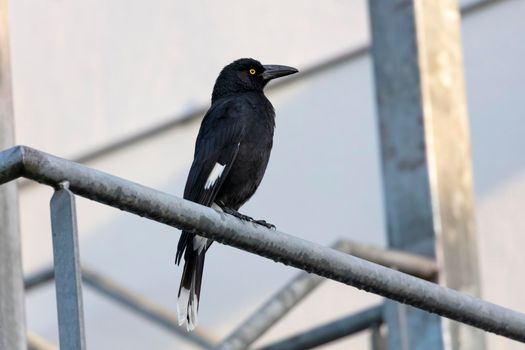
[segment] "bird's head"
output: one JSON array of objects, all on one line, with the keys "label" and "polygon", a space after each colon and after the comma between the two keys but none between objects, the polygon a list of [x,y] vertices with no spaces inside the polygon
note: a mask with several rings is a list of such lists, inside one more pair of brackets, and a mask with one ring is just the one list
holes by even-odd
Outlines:
[{"label": "bird's head", "polygon": [[263,65],[257,60],[249,58],[243,58],[235,61],[224,67],[218,77],[215,84],[212,97],[212,101],[227,96],[245,92],[258,91],[262,92],[267,83],[271,80],[277,78],[296,73],[298,70],[291,67],[280,65]]}]

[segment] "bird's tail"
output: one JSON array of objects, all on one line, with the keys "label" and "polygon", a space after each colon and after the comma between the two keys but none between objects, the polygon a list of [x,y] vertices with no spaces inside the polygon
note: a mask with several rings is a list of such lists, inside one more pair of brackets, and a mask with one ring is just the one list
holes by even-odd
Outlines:
[{"label": "bird's tail", "polygon": [[191,331],[196,327],[198,322],[197,317],[202,278],[205,256],[205,249],[198,249],[194,250],[191,246],[187,248],[184,258],[185,262],[182,276],[178,294],[177,309],[178,319],[179,325],[183,325],[186,322],[187,331]]}]

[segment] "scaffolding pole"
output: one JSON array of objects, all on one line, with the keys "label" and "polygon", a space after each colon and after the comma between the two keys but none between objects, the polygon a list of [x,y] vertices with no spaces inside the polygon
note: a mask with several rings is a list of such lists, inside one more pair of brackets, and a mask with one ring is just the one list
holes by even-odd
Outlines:
[{"label": "scaffolding pole", "polygon": [[378,327],[382,322],[383,304],[371,307],[356,313],[328,323],[312,328],[290,337],[259,348],[258,350],[304,350],[311,349],[348,336],[352,335],[370,328]]},{"label": "scaffolding pole", "polygon": [[328,278],[461,322],[525,343],[525,315],[474,297],[344,253],[253,223],[242,221],[232,216],[172,195],[72,162],[23,146],[13,148],[0,152],[0,184],[11,181],[22,176],[55,187],[66,179],[70,184],[70,190],[77,195],[184,230],[194,232],[204,237]]},{"label": "scaffolding pole", "polygon": [[[19,227],[17,187],[14,182],[0,187],[0,349],[22,350],[27,348],[25,331],[24,296],[21,255],[21,245]],[[11,82],[10,57],[8,29],[7,0],[0,0],[0,150],[14,145],[14,121]]]},{"label": "scaffolding pole", "polygon": [[[326,279],[317,275],[301,272],[259,308],[218,346],[219,349],[246,349],[261,336]],[[82,271],[83,282],[102,294],[173,333],[181,336],[203,348],[211,348],[215,341],[207,336],[207,331],[200,329],[188,332],[179,327],[176,318],[160,306],[153,303],[141,296],[120,285],[113,280],[83,266]],[[361,244],[345,240],[339,240],[331,247],[343,252],[428,280],[433,280],[437,272],[437,268],[434,262],[429,259],[402,252],[382,249],[374,246]],[[25,277],[25,284],[26,291],[53,280],[54,276],[53,267],[48,267]]]},{"label": "scaffolding pole", "polygon": [[[272,327],[293,308],[326,280],[318,275],[301,272],[255,311],[230,334],[216,349],[221,350],[237,350],[246,349]],[[428,280],[433,280],[437,274],[437,268],[433,260],[403,252],[388,250],[373,246],[360,244],[346,240],[339,240],[331,246],[333,249],[385,266]]]},{"label": "scaffolding pole", "polygon": [[[420,243],[423,249],[413,252],[436,258],[440,269],[439,282],[448,287],[475,295],[480,294],[477,248],[475,232],[470,148],[460,40],[460,14],[455,0],[399,0],[391,1],[369,0],[373,43],[372,47],[376,86],[387,223],[389,244],[392,248],[409,250]],[[385,317],[388,328],[388,349],[411,349],[438,350],[447,348],[480,350],[485,348],[483,334],[475,329],[453,322],[442,321],[439,317],[396,303],[386,303]]]}]

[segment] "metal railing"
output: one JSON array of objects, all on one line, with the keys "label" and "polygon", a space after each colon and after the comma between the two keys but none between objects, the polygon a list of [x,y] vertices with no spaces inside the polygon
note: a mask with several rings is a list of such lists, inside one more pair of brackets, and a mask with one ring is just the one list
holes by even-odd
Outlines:
[{"label": "metal railing", "polygon": [[351,315],[308,330],[301,333],[265,346],[258,350],[304,350],[313,348],[327,343],[356,333],[364,330],[378,326],[383,322],[383,305],[377,305]]},{"label": "metal railing", "polygon": [[[210,349],[218,342],[209,336],[207,331],[201,327],[189,333],[179,326],[175,315],[169,312],[163,307],[126,288],[110,278],[83,265],[81,269],[82,282],[95,291],[119,304],[138,315],[193,344],[205,349]],[[233,348],[242,349],[246,348],[262,336],[293,308],[326,280],[318,275],[301,272],[279,291],[264,303],[224,341],[219,346],[223,348]],[[426,258],[393,250],[387,250],[373,246],[360,244],[345,240],[341,240],[335,243],[332,247],[343,252],[429,280],[433,280],[437,274],[437,267],[434,262]],[[285,343],[305,348],[309,344],[321,344],[353,334],[363,329],[356,329],[354,325],[367,324],[373,327],[373,322],[369,324],[367,316],[363,320],[360,313],[335,322],[334,327],[325,331],[317,331],[307,336],[296,335],[294,339],[300,337],[297,341],[290,339]],[[54,280],[54,268],[50,266],[28,276],[24,280],[25,290],[30,291]],[[34,334],[30,334],[27,339],[31,349],[38,350],[49,350],[51,345]],[[323,327],[330,328],[330,324]]]},{"label": "metal railing", "polygon": [[[74,194],[181,229],[188,230],[221,243],[233,246],[279,262],[383,296],[458,321],[525,343],[525,315],[387,267],[277,231],[239,220],[234,217],[194,203],[70,161],[65,160],[25,146],[18,146],[13,148],[0,152],[0,185],[24,177],[55,188],[51,209],[54,244],[54,261],[56,281],[60,344],[69,344],[68,349],[85,349],[82,314],[81,273],[79,258],[76,252],[77,238],[74,202]],[[432,278],[436,271],[435,266],[425,258],[411,257],[421,269],[417,274]],[[407,261],[403,253],[395,253],[391,256],[397,256],[398,263],[391,264],[395,259],[389,260],[378,254],[384,261],[377,261],[401,269]],[[267,320],[276,319],[274,315],[261,317]],[[237,338],[234,333],[223,345],[232,340]],[[377,319],[373,319],[371,326],[377,323]],[[295,282],[307,277],[300,277]]]}]

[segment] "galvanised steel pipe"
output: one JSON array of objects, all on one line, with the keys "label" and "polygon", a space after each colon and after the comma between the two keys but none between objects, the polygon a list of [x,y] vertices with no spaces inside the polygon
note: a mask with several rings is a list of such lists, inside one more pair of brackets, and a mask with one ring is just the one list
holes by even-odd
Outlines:
[{"label": "galvanised steel pipe", "polygon": [[342,338],[348,336],[358,333],[374,326],[380,325],[383,320],[383,305],[381,304],[366,309],[334,321],[312,328],[290,337],[261,347],[257,350],[305,350],[314,348]]},{"label": "galvanised steel pipe", "polygon": [[62,181],[69,181],[71,191],[84,197],[175,227],[196,232],[205,237],[229,245],[356,287],[491,332],[525,343],[525,315],[456,291],[334,250],[296,237],[255,224],[241,221],[234,217],[171,195],[23,146],[17,146],[0,153],[0,184],[13,180],[13,169],[19,169],[21,176],[55,187]]},{"label": "galvanised steel pipe", "polygon": [[[246,349],[272,327],[284,316],[323,282],[327,280],[317,275],[301,272],[256,310],[225,339],[215,349],[236,350]],[[385,266],[428,280],[433,280],[437,275],[438,270],[435,262],[428,258],[411,254],[405,252],[385,249],[369,245],[358,244],[347,240],[339,240],[331,246],[331,248]],[[336,336],[340,333],[322,333],[324,337]],[[343,325],[357,324],[349,322]],[[346,331],[351,329],[345,326]]]},{"label": "galvanised steel pipe", "polygon": [[24,286],[26,293],[30,290],[53,280],[54,280],[54,270],[52,265],[51,267],[47,267],[38,271],[33,273],[30,275],[24,278]]},{"label": "galvanised steel pipe", "polygon": [[[246,349],[254,342],[264,334],[280,320],[291,310],[326,280],[315,274],[310,274],[303,271],[295,276],[292,280],[271,297],[255,311],[215,348],[217,350],[239,350]],[[331,246],[331,248],[340,250],[343,245],[343,241],[339,241]]]},{"label": "galvanised steel pipe", "polygon": [[[297,275],[288,283],[255,311],[224,340],[214,348],[221,349],[245,349],[263,335],[294,307],[327,279],[314,274],[310,274],[303,271]],[[82,278],[84,282],[103,294],[143,316],[173,332],[190,340],[205,348],[212,348],[213,340],[209,339],[205,332],[199,329],[189,333],[177,326],[177,320],[162,308],[135,294],[106,277],[83,267],[82,272]],[[331,248],[386,266],[429,280],[434,278],[437,273],[437,266],[432,260],[404,252],[384,249],[369,245],[365,245],[345,240],[338,240]],[[25,286],[26,290],[30,289],[54,279],[53,267],[48,267],[25,278]],[[347,335],[349,330],[348,324],[353,325],[357,323],[351,321],[344,323],[334,323],[341,326],[327,333],[321,332],[322,339],[332,338],[343,332],[342,336]]]}]

